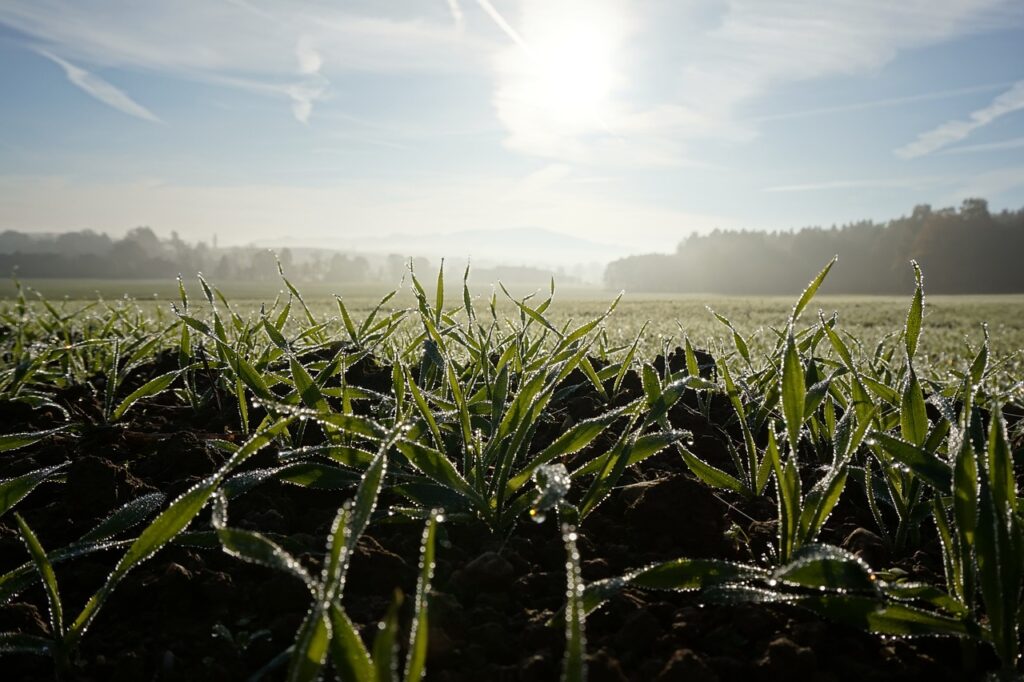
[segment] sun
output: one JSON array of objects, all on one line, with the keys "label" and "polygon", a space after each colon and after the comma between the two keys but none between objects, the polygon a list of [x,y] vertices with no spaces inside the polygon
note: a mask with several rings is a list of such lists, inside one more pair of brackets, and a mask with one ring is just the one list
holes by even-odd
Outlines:
[{"label": "sun", "polygon": [[548,123],[560,131],[577,133],[604,128],[617,78],[616,73],[619,43],[614,16],[598,3],[549,3],[530,13],[515,59],[520,103],[530,108]]},{"label": "sun", "polygon": [[607,104],[613,82],[612,51],[608,36],[600,26],[583,24],[569,27],[558,39],[535,47],[538,88],[542,103],[557,120],[582,122],[589,118],[600,117]]}]

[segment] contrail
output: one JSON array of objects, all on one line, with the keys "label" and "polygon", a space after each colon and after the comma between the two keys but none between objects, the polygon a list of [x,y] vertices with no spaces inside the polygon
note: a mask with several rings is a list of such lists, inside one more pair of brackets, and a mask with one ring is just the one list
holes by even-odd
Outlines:
[{"label": "contrail", "polygon": [[68,81],[99,101],[123,113],[145,120],[156,123],[164,123],[161,119],[115,86],[96,75],[79,67],[44,49],[36,47],[35,51],[42,56],[52,61],[61,67],[64,71]]},{"label": "contrail", "polygon": [[464,23],[464,15],[458,3],[458,0],[446,0],[456,28],[460,31],[463,29]]},{"label": "contrail", "polygon": [[511,39],[532,59],[536,59],[536,55],[528,44],[522,37],[504,18],[496,9],[489,0],[477,0],[479,5],[506,34]]}]

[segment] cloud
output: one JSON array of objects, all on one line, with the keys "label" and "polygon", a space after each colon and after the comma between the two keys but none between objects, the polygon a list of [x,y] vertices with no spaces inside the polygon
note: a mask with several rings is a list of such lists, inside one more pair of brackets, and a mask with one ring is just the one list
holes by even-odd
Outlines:
[{"label": "cloud", "polygon": [[885,189],[889,188],[904,189],[918,189],[930,186],[948,184],[951,179],[940,177],[913,177],[909,178],[878,178],[829,181],[775,186],[763,188],[763,192],[779,193],[858,189]]},{"label": "cloud", "polygon": [[[281,99],[298,121],[308,122],[335,83],[352,74],[412,77],[442,74],[491,78],[493,114],[505,131],[505,146],[514,152],[555,162],[627,169],[693,165],[696,143],[709,140],[735,144],[756,137],[758,120],[748,114],[759,98],[784,84],[833,76],[871,74],[904,52],[969,34],[1021,23],[1024,7],[1018,0],[712,0],[636,4],[621,0],[525,0],[515,3],[495,0],[382,3],[366,0],[337,3],[288,0],[177,0],[171,4],[126,0],[6,0],[0,3],[0,25],[81,70],[120,69],[239,89]],[[850,109],[911,103],[912,98],[854,105]],[[796,117],[830,112],[826,109],[774,117]]]},{"label": "cloud", "polygon": [[315,48],[312,38],[306,34],[300,37],[296,46],[296,54],[299,64],[299,72],[303,74],[313,74],[318,73],[323,65],[323,58]]},{"label": "cloud", "polygon": [[971,112],[966,120],[955,120],[949,121],[919,135],[915,141],[895,150],[895,154],[902,159],[912,159],[930,154],[966,138],[976,130],[985,126],[1006,115],[1024,109],[1024,80],[1017,82],[1014,86],[994,99],[989,105]]},{"label": "cloud", "polygon": [[330,80],[340,75],[361,72],[406,74],[479,72],[485,70],[491,43],[479,37],[466,35],[451,24],[450,7],[440,3],[436,10],[413,5],[402,19],[375,17],[378,5],[338,7],[331,3],[299,3],[288,0],[264,0],[258,6],[244,0],[177,0],[173,3],[141,3],[128,0],[11,0],[0,3],[0,26],[9,27],[63,62],[101,68],[141,71],[189,81],[233,87],[289,99],[296,119],[306,122],[316,101],[322,97]]},{"label": "cloud", "polygon": [[1018,137],[995,142],[965,145],[945,149],[937,153],[944,155],[949,155],[971,153],[977,153],[1021,148],[1024,147],[1024,137]]},{"label": "cloud", "polygon": [[204,0],[178,0],[173,3],[142,3],[125,0],[13,0],[0,4],[0,22],[27,35],[63,57],[108,67],[144,69],[186,75],[208,72],[230,75],[259,75],[270,78],[296,74],[296,47],[300,40],[321,57],[323,74],[347,72],[413,73],[478,71],[487,65],[484,56],[492,44],[476,36],[462,36],[454,30],[443,4],[436,12],[425,15],[414,5],[402,20],[358,12],[349,2],[342,10],[337,3],[301,3],[290,0],[266,0],[257,7],[241,0],[229,3]]},{"label": "cloud", "polygon": [[894,107],[921,102],[942,100],[956,98],[966,95],[999,90],[1014,84],[1014,80],[985,84],[961,88],[949,89],[904,96],[850,103],[842,105],[786,112],[755,117],[751,120],[755,122],[761,122],[813,117],[838,113],[844,113],[881,108]]},{"label": "cloud", "polygon": [[1007,25],[1007,13],[1020,20],[1020,10],[1007,0],[864,0],[857,2],[827,2],[820,0],[730,0],[716,27],[693,36],[681,77],[682,92],[689,103],[729,115],[735,107],[758,96],[779,84],[831,76],[871,73],[894,59],[901,52],[943,42],[954,37]]},{"label": "cloud", "polygon": [[[1021,22],[1024,12],[1011,0],[864,0],[857,2],[817,0],[728,0],[724,2],[658,3],[638,12],[632,4],[617,0],[567,0],[556,4],[546,0],[522,0],[513,12],[500,14],[489,0],[477,2],[508,42],[494,59],[496,81],[492,100],[498,117],[507,130],[506,147],[520,153],[569,163],[631,167],[693,165],[692,149],[698,141],[742,142],[756,137],[758,120],[746,112],[760,97],[785,84],[837,76],[872,74],[906,51]],[[938,99],[988,89],[989,85],[957,90],[770,117],[789,118]],[[588,51],[573,49],[573,40],[590,25],[600,32],[599,46]],[[604,86],[577,108],[558,106],[593,80]],[[577,70],[562,78],[551,76],[564,67],[563,60]],[[565,59],[563,52],[585,53],[585,58]],[[610,65],[603,74],[598,69],[605,62]]]},{"label": "cloud", "polygon": [[37,49],[39,54],[61,66],[70,82],[81,89],[94,98],[115,109],[129,115],[152,122],[161,123],[161,119],[112,84],[93,74],[43,49]]}]

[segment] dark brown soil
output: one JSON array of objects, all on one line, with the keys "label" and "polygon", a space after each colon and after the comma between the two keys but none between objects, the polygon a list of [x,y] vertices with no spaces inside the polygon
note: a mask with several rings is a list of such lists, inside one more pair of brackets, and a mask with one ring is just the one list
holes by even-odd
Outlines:
[{"label": "dark brown soil", "polygon": [[[962,659],[962,647],[953,639],[888,640],[836,625],[790,606],[701,606],[694,594],[624,591],[587,620],[587,649],[591,682],[645,680],[700,682],[718,680],[974,680],[995,663],[983,649],[971,668]],[[75,680],[246,680],[288,647],[310,603],[305,587],[289,576],[239,561],[218,550],[171,545],[125,578],[83,639],[73,668]],[[452,522],[441,526],[430,611],[430,638],[427,680],[451,681],[558,680],[564,644],[564,626],[547,624],[565,602],[565,550],[554,518],[539,524],[524,522],[507,536],[496,536],[480,525]],[[0,479],[67,460],[66,481],[44,483],[17,506],[48,551],[75,541],[113,510],[140,495],[160,490],[171,499],[220,466],[226,456],[206,443],[210,438],[242,439],[231,403],[198,414],[166,395],[134,410],[122,426],[100,426],[93,391],[75,388],[54,397],[81,427],[76,435],[60,433],[0,459]],[[696,481],[676,454],[663,453],[628,471],[620,485],[582,525],[579,544],[585,581],[611,577],[648,563],[685,556],[753,560],[775,543],[775,504],[767,499],[746,501],[719,493]],[[331,521],[352,490],[314,490],[269,480],[230,503],[230,524],[265,532],[317,572]],[[345,607],[368,641],[397,589],[414,592],[422,524],[377,522],[360,542],[344,595]],[[877,536],[857,485],[850,484],[822,539],[854,550],[877,568],[896,565],[929,581],[941,573],[934,539],[924,530],[918,552],[903,556],[889,551]],[[694,450],[715,465],[732,468],[723,439],[736,437],[726,403],[713,402],[708,421],[689,394],[670,414],[674,425],[694,432]],[[85,556],[56,566],[66,617],[73,618],[110,571],[123,549]],[[48,632],[45,594],[37,585],[0,609],[0,630],[42,635]],[[0,403],[0,422],[5,432],[49,428],[66,422],[61,410]],[[579,420],[601,407],[595,393],[584,388],[551,410],[551,426],[539,430],[535,448],[554,437],[566,416]],[[53,665],[44,658],[11,654],[0,657],[0,680],[52,680]],[[10,513],[0,523],[0,573],[29,559]],[[350,374],[351,382],[386,391],[388,370],[367,366]],[[246,469],[275,465],[276,453],[270,448],[246,464]],[[631,375],[624,384],[627,395],[640,393],[639,380]],[[208,513],[194,522],[192,530],[208,530]],[[282,679],[285,667],[277,667],[266,679]]]}]

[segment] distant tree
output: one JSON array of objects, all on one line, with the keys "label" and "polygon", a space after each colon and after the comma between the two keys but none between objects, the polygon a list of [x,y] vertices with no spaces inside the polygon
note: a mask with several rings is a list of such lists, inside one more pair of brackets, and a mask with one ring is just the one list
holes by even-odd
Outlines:
[{"label": "distant tree", "polygon": [[932,209],[927,203],[915,206],[910,216],[881,223],[866,221],[825,229],[815,227],[779,232],[715,230],[705,235],[692,235],[679,243],[673,255],[640,255],[614,261],[607,266],[605,280],[610,287],[631,290],[760,294],[790,293],[801,290],[809,273],[838,253],[842,263],[828,277],[824,290],[839,293],[904,293],[912,288],[912,276],[906,262],[917,258],[925,269],[929,290],[934,293],[987,293],[1024,291],[1024,270],[1017,262],[1024,249],[1024,209],[991,215],[985,199],[968,198],[957,208]]},{"label": "distant tree", "polygon": [[277,259],[273,251],[266,249],[261,249],[253,252],[250,257],[249,262],[249,266],[244,274],[246,279],[258,281],[267,281],[278,277],[277,268]]},{"label": "distant tree", "polygon": [[127,233],[122,241],[132,242],[138,245],[147,256],[160,256],[163,252],[163,248],[159,239],[152,229],[144,226],[140,226],[132,229]]},{"label": "distant tree", "polygon": [[990,219],[987,200],[980,198],[967,198],[962,203],[960,211],[961,216],[967,221],[981,223],[987,223]]},{"label": "distant tree", "polygon": [[112,247],[113,242],[108,235],[97,233],[91,230],[63,233],[56,236],[52,246],[56,253],[72,256],[88,254],[99,255],[108,253]]}]

